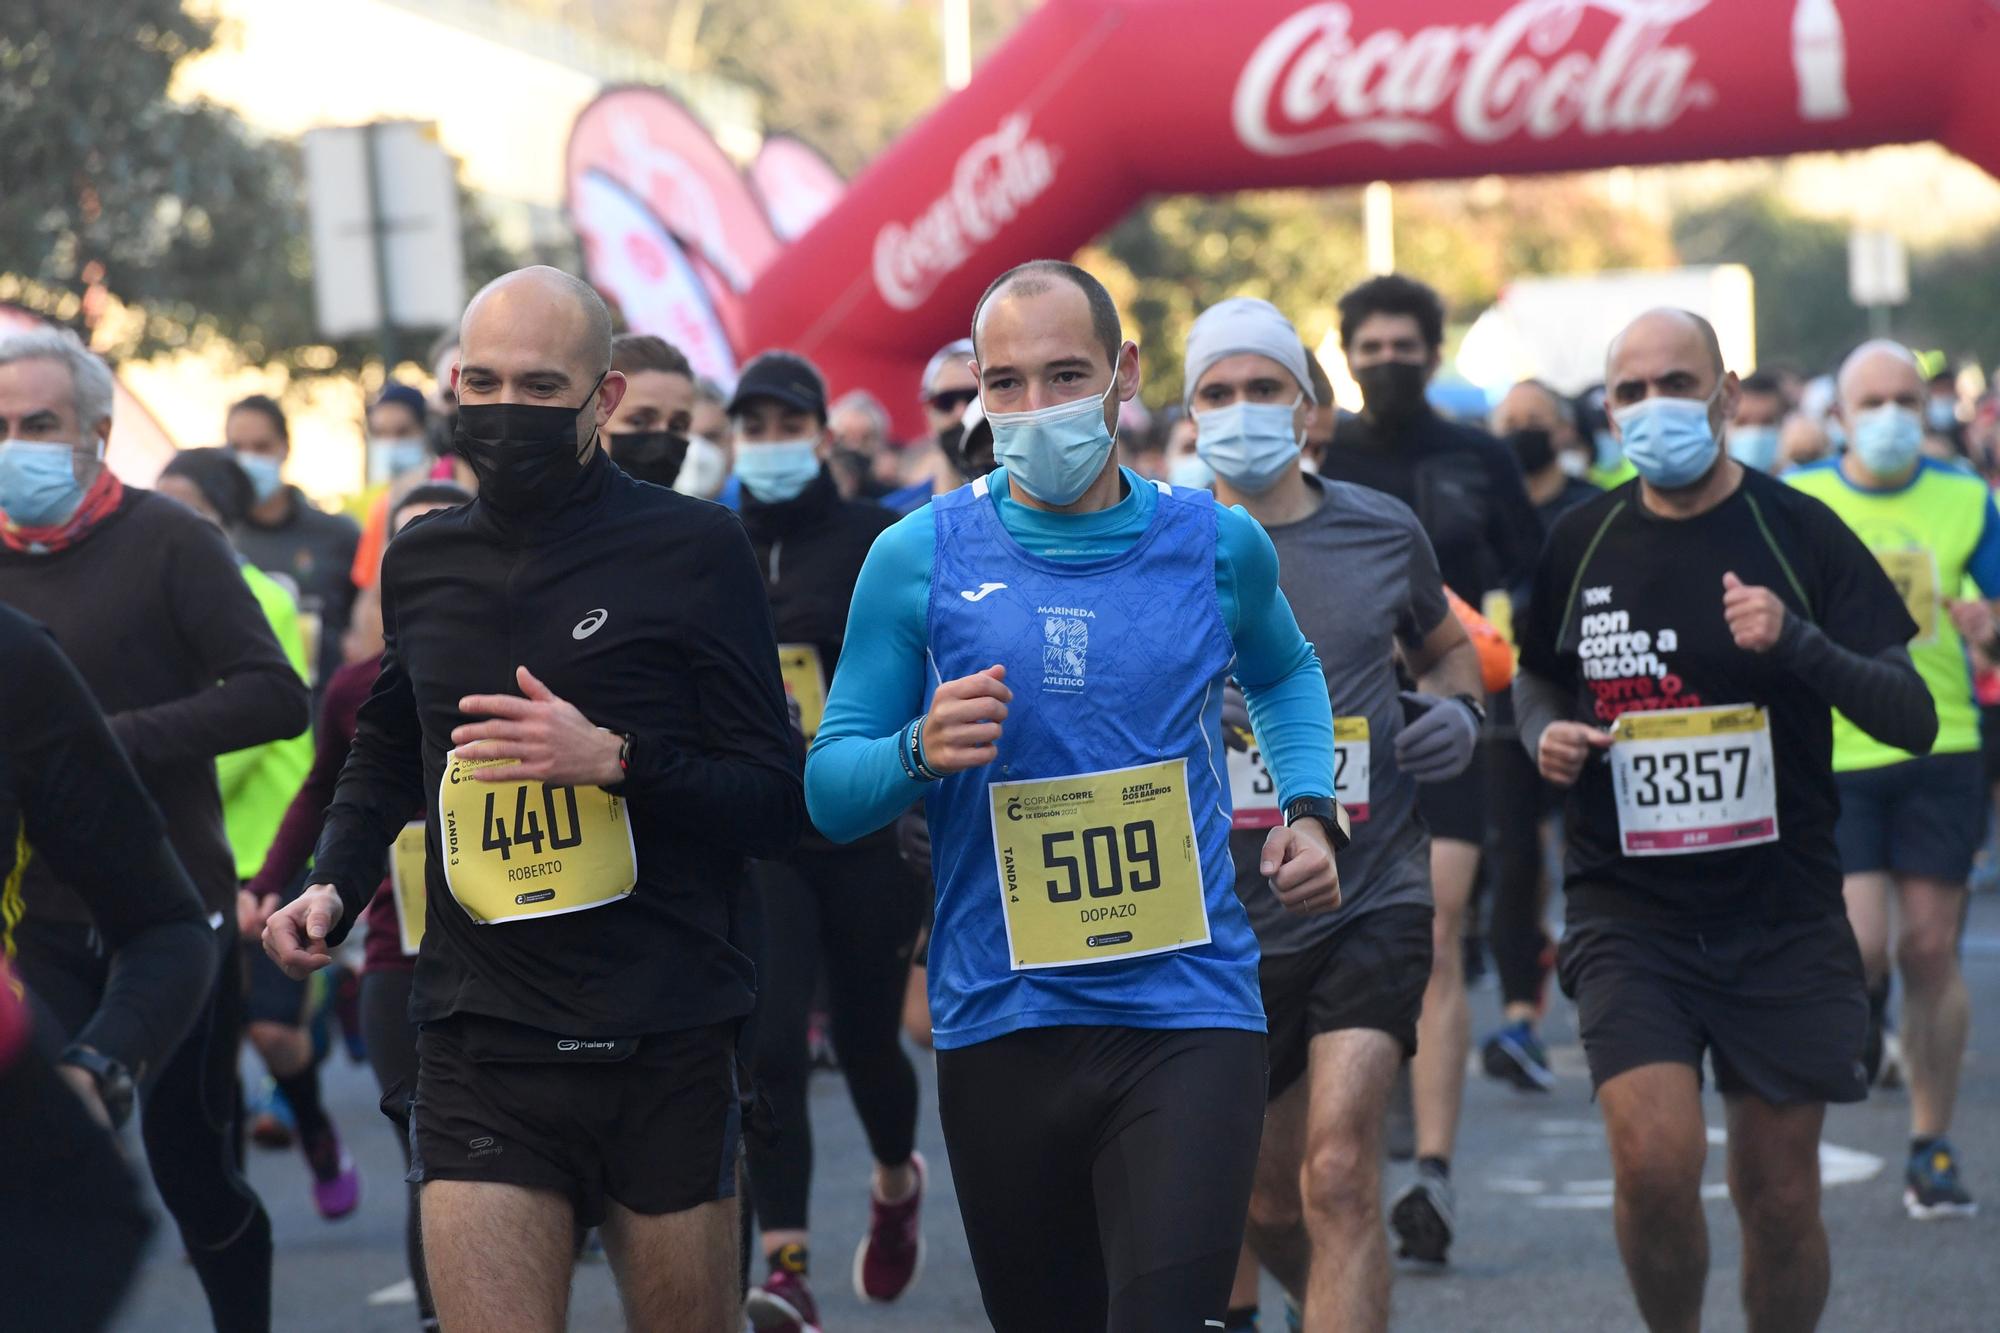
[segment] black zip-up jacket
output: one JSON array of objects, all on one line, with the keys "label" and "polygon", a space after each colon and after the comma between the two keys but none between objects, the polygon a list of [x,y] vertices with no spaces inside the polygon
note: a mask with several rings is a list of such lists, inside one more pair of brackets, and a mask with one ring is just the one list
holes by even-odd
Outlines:
[{"label": "black zip-up jacket", "polygon": [[[742,1017],[753,1007],[754,968],[734,942],[731,924],[744,856],[782,857],[795,845],[805,821],[800,755],[788,726],[771,622],[754,557],[739,521],[727,509],[630,478],[595,449],[574,488],[553,508],[520,518],[478,502],[421,518],[390,543],[380,584],[386,647],[380,679],[363,709],[317,851],[319,878],[336,886],[344,906],[334,943],[354,924],[381,878],[384,852],[414,806],[427,805],[427,927],[413,982],[411,1018],[422,1022],[472,1012],[570,1036],[617,1037],[680,1030]],[[637,737],[628,774],[615,790],[625,800],[639,869],[635,892],[605,905],[563,914],[477,925],[450,895],[441,865],[437,801],[453,728],[470,720],[457,706],[470,693],[518,693],[514,669],[522,664],[598,726]]]},{"label": "black zip-up jacket", "polygon": [[[843,645],[852,596],[863,563],[876,537],[897,520],[897,515],[875,503],[842,500],[830,470],[825,468],[796,498],[776,503],[761,502],[745,487],[740,514],[762,570],[779,644],[811,645],[817,652],[829,686]],[[833,846],[808,825],[801,851],[828,850]],[[887,841],[893,837],[893,830],[885,830],[870,840]]]},{"label": "black zip-up jacket", "polygon": [[162,1066],[186,1034],[211,990],[217,958],[214,934],[205,921],[202,902],[168,842],[163,819],[118,745],[84,682],[43,627],[0,604],[0,897],[0,932],[11,947],[13,915],[29,861],[45,861],[82,903],[109,950],[109,968],[95,1012],[80,1031],[63,1036],[122,1062],[137,1080]]}]

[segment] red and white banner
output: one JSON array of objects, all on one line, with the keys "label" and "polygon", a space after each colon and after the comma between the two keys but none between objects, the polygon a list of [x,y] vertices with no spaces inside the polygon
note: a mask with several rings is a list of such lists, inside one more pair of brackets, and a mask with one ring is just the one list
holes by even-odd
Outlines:
[{"label": "red and white banner", "polygon": [[792,241],[805,233],[838,202],[847,185],[825,158],[807,144],[788,135],[767,136],[748,170],[749,185],[763,206],[772,227],[783,241]]},{"label": "red and white banner", "polygon": [[1003,269],[1033,257],[1067,257],[1149,194],[1578,170],[1616,165],[1819,150],[1935,138],[1992,170],[2000,160],[2000,6],[1980,0],[1660,0],[1228,0],[1049,0],[983,63],[975,78],[866,169],[815,228],[781,251],[748,295],[745,350],[784,344],[818,360],[835,390],[867,386],[896,413],[901,430],[920,430],[912,387],[935,348],[967,331],[976,296]]},{"label": "red and white banner", "polygon": [[733,388],[738,364],[731,342],[714,310],[707,287],[662,221],[632,192],[602,173],[591,171],[577,181],[571,199],[572,220],[582,241],[589,280],[620,310],[628,329],[665,338],[686,355],[696,374]]}]

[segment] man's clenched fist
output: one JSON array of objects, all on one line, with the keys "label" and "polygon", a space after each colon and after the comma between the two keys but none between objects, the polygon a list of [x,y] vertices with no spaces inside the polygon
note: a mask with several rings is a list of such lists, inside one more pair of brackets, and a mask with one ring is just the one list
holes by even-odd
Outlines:
[{"label": "man's clenched fist", "polygon": [[979,767],[997,760],[997,745],[1013,694],[1005,683],[1006,667],[996,664],[980,672],[944,683],[937,688],[921,732],[925,764],[933,771],[943,776]]}]

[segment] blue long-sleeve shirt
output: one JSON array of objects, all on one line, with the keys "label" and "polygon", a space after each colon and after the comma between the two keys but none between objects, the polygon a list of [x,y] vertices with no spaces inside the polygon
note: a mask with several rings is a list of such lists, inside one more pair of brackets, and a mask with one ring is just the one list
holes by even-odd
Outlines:
[{"label": "blue long-sleeve shirt", "polygon": [[[846,843],[884,826],[924,794],[927,785],[908,776],[899,755],[903,732],[923,710],[934,673],[927,657],[927,617],[936,529],[931,506],[925,505],[888,528],[873,544],[856,584],[841,659],[807,764],[806,793],[812,822],[832,840]],[[1215,572],[1219,604],[1237,654],[1232,673],[1243,687],[1256,733],[1284,804],[1301,795],[1332,795],[1334,755],[1332,715],[1321,666],[1278,586],[1277,552],[1263,529],[1240,507],[1219,510]],[[1108,510],[1062,515],[1012,501],[1004,468],[987,479],[1004,529],[1029,552],[1044,558],[1079,562],[1116,555],[1130,548],[1151,523],[1160,497],[1154,485],[1124,470],[1125,496]]]}]

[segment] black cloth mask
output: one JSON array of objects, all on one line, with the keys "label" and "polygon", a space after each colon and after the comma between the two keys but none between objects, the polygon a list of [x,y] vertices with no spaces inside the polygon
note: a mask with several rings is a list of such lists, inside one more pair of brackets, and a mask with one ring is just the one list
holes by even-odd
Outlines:
[{"label": "black cloth mask", "polygon": [[688,436],[663,429],[612,434],[605,436],[611,459],[624,471],[637,479],[669,488],[673,486],[682,467],[689,447]]},{"label": "black cloth mask", "polygon": [[1422,413],[1426,407],[1425,389],[1429,378],[1429,367],[1417,363],[1390,360],[1355,370],[1354,376],[1362,391],[1366,408],[1371,417],[1384,421],[1406,421]]},{"label": "black cloth mask", "polygon": [[1556,460],[1552,435],[1546,429],[1530,428],[1511,431],[1504,439],[1512,450],[1524,474],[1531,476],[1540,472]]},{"label": "black cloth mask", "polygon": [[576,430],[577,418],[591,403],[603,379],[601,375],[581,404],[572,406],[502,403],[460,403],[453,445],[471,467],[478,481],[480,499],[501,513],[520,514],[553,506],[575,485],[583,470]]}]

